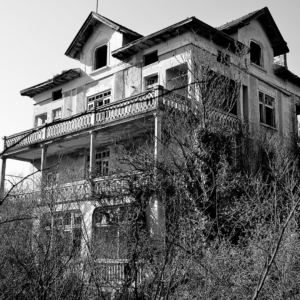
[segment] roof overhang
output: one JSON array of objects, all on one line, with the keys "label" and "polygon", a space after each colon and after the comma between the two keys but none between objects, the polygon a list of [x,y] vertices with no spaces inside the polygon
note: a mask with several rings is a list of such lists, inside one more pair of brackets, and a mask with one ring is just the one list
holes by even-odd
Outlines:
[{"label": "roof overhang", "polygon": [[131,40],[135,40],[143,36],[136,32],[135,32],[100,15],[94,12],[91,12],[69,47],[65,53],[65,55],[71,58],[75,59],[80,60],[80,54],[84,46],[94,31],[95,27],[100,24],[104,24],[110,27],[115,30],[128,35],[131,37]]},{"label": "roof overhang", "polygon": [[235,51],[237,47],[243,48],[245,45],[235,40],[226,34],[205,23],[194,17],[189,18],[159,31],[149,35],[141,38],[122,47],[112,52],[112,56],[121,59],[130,56],[155,45],[164,42],[169,39],[174,37],[179,36],[188,31],[190,31],[206,38],[214,42],[214,43],[232,51]]},{"label": "roof overhang", "polygon": [[249,25],[251,20],[256,19],[259,21],[267,35],[274,51],[274,56],[278,56],[290,52],[286,42],[280,32],[268,8],[266,7],[256,11],[238,19],[225,24],[217,28],[225,33],[229,34],[233,32],[239,28]]},{"label": "roof overhang", "polygon": [[81,74],[80,69],[69,69],[71,70],[64,71],[60,74],[55,76],[51,79],[39,84],[20,91],[21,96],[28,96],[32,98],[36,95],[53,88],[59,86],[63,84],[71,81],[81,76]]},{"label": "roof overhang", "polygon": [[279,64],[274,64],[274,74],[282,78],[287,80],[292,83],[300,87],[300,78],[296,75],[290,71],[284,66],[278,65]]}]

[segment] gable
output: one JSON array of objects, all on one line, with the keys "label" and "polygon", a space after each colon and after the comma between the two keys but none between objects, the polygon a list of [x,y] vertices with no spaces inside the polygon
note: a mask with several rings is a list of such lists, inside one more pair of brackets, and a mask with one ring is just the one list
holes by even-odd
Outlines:
[{"label": "gable", "polygon": [[80,54],[83,48],[99,24],[104,24],[114,30],[119,32],[123,34],[127,42],[131,42],[143,36],[137,33],[102,16],[96,13],[91,12],[87,19],[79,31],[69,47],[65,53],[65,55],[71,58],[75,59],[80,60]]},{"label": "gable", "polygon": [[278,28],[268,8],[266,7],[246,15],[242,17],[227,23],[217,28],[223,32],[230,35],[237,31],[238,29],[249,25],[252,20],[257,20],[261,25],[271,43],[274,52],[274,56],[278,56],[289,52],[289,49]]}]

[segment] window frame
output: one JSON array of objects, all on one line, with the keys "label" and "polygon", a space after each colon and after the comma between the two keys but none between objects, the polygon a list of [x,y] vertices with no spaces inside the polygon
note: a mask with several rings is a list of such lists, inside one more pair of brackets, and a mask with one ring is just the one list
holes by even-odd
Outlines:
[{"label": "window frame", "polygon": [[[262,44],[255,40],[250,40],[249,49],[250,47],[250,63],[261,68],[264,68],[263,57],[263,49]],[[252,61],[251,56],[252,58],[251,49],[252,51],[251,46],[252,43],[256,45],[260,48],[260,60],[259,64],[256,63]]]},{"label": "window frame", "polygon": [[[87,97],[87,109],[90,110],[96,109],[103,106],[110,104],[112,99],[112,90],[110,89],[111,90],[106,90],[96,94]],[[101,102],[103,103],[100,105],[96,105]]]},{"label": "window frame", "polygon": [[[108,253],[105,253],[105,246],[104,249],[104,253],[99,254],[95,253],[98,259],[103,260],[127,259],[127,254],[122,253],[123,246],[122,242],[125,243],[128,248],[128,240],[123,242],[122,238],[127,236],[123,236],[119,225],[126,225],[126,221],[124,217],[126,214],[126,209],[130,209],[130,204],[120,204],[122,205],[117,205],[98,207],[95,208],[93,213],[92,220],[92,239],[93,249],[96,250],[95,248],[100,246],[96,244],[102,240],[96,240],[108,234],[111,238],[110,241],[112,241],[112,237],[116,229],[116,249],[109,249]],[[104,215],[111,215],[112,222],[111,220],[106,221],[96,222],[97,214],[101,213]],[[125,209],[124,215],[121,215],[121,209]],[[101,232],[101,228],[106,229],[106,232]],[[115,256],[113,253],[115,250]],[[111,232],[108,230],[111,229]],[[127,250],[127,248],[123,250]]]},{"label": "window frame", "polygon": [[[100,149],[96,149],[95,154],[95,165],[96,169],[95,171],[97,175],[102,176],[109,176],[111,171],[110,169],[111,161],[111,152],[109,148],[103,149],[104,148]],[[90,157],[89,153],[86,157],[86,170],[89,171],[90,165]],[[106,154],[104,157],[104,153],[108,153],[108,157]],[[106,171],[104,172],[103,173],[104,167]],[[99,168],[100,169],[100,173],[99,170]],[[100,164],[100,168],[99,167]]]},{"label": "window frame", "polygon": [[[108,56],[109,50],[109,43],[106,43],[104,44],[99,45],[94,49],[93,54],[93,71],[101,70],[102,69],[108,66],[109,64],[109,54]],[[99,49],[103,47],[106,47],[106,64],[100,67],[96,68],[97,61],[96,58],[96,54]]]},{"label": "window frame", "polygon": [[[75,253],[76,258],[78,255],[79,257],[82,250],[82,241],[83,233],[82,224],[83,218],[82,214],[80,210],[68,210],[64,211],[57,211],[52,213],[48,213],[44,214],[41,222],[45,221],[47,223],[44,227],[41,223],[40,228],[48,235],[46,236],[51,236],[50,252],[53,252],[59,245],[55,244],[59,241],[56,239],[63,237],[67,237],[66,232],[70,233],[71,239],[69,243],[68,251],[72,251],[70,253],[71,256]],[[64,224],[67,214],[70,214],[70,224]],[[80,231],[80,239],[77,239],[76,235],[75,231]],[[78,224],[76,221],[76,217],[78,218],[80,215],[80,221]]]},{"label": "window frame", "polygon": [[[159,77],[158,73],[155,73],[148,75],[144,77],[144,91],[147,91],[152,89],[156,86],[159,85]],[[157,79],[156,82],[151,83],[153,84],[148,84],[148,80],[152,78],[156,78]]]},{"label": "window frame", "polygon": [[[276,105],[275,107],[276,102],[276,98],[267,93],[263,92],[265,91],[258,90],[259,113],[259,117],[260,123],[261,124],[271,127],[275,129],[277,128],[276,125]],[[271,114],[271,120],[270,125],[268,122],[267,109],[272,109]],[[272,101],[272,105],[271,105],[268,103],[266,103],[266,97],[267,99]],[[262,97],[259,96],[262,95]],[[262,102],[261,100],[262,98]]]},{"label": "window frame", "polygon": [[[53,109],[52,112],[52,122],[62,119],[62,107],[60,107]],[[60,111],[60,113],[58,117],[55,117],[55,113]]]}]

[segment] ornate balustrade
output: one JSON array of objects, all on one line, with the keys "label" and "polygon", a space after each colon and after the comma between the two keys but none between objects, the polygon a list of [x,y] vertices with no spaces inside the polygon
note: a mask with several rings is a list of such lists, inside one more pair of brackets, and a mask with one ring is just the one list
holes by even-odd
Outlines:
[{"label": "ornate balustrade", "polygon": [[[186,111],[192,108],[197,109],[198,103],[178,94],[165,90],[161,87],[118,101],[105,105],[93,111],[87,112],[54,122],[55,123],[48,124],[10,136],[5,139],[5,148],[14,149],[24,147],[58,137],[74,133],[107,123],[126,118],[157,109],[159,107],[163,108],[163,106]],[[240,122],[238,118],[232,115],[223,113],[214,109],[210,114],[211,118],[222,125],[231,126],[234,130],[238,130]]]},{"label": "ornate balustrade", "polygon": [[8,137],[5,140],[5,148],[9,148],[13,149],[31,145],[45,140],[73,133],[99,125],[117,120],[149,111],[157,108],[159,93],[160,89],[155,89],[135,96],[111,103],[99,108],[94,111],[88,112],[65,119],[57,121],[53,123],[44,125],[40,127],[22,132]]}]

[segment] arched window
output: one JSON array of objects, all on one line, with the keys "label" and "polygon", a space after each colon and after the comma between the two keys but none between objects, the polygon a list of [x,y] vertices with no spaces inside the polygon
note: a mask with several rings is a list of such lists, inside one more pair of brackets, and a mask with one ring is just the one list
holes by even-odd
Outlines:
[{"label": "arched window", "polygon": [[99,47],[95,50],[94,65],[94,70],[96,70],[106,66],[107,64],[107,45],[102,45],[104,46]]}]

